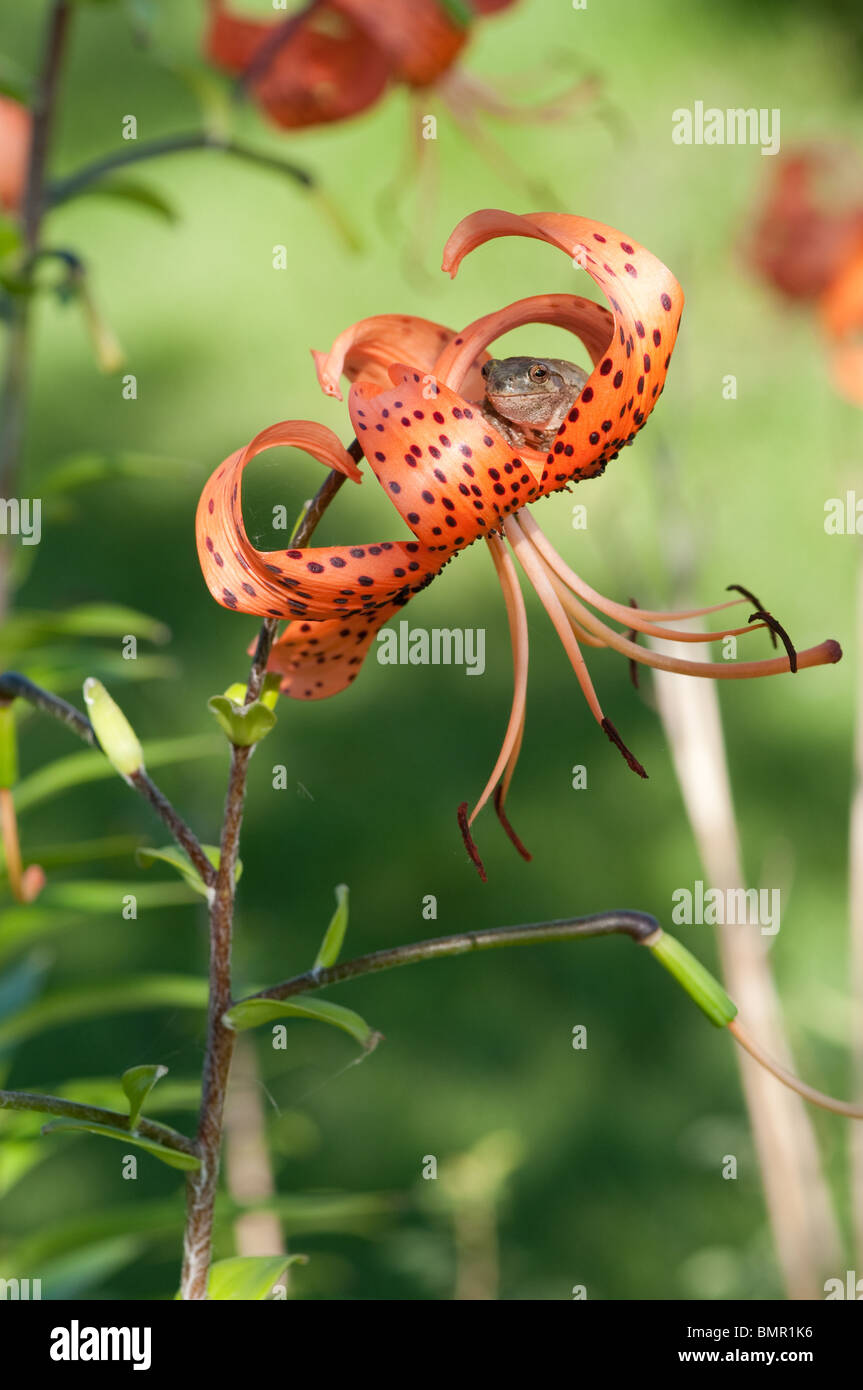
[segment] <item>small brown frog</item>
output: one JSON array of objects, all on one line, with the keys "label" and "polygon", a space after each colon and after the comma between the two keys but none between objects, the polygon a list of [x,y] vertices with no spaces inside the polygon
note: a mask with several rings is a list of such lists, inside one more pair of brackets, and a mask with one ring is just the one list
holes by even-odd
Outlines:
[{"label": "small brown frog", "polygon": [[539,450],[550,450],[558,429],[588,380],[588,372],[566,360],[517,356],[487,361],[482,368],[486,391],[481,407],[483,414],[490,424],[516,448],[527,446]]}]

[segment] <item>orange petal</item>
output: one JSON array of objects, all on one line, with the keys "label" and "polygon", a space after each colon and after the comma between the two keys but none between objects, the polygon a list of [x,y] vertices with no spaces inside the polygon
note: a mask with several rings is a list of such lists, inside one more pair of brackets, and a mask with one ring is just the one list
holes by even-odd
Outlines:
[{"label": "orange petal", "polygon": [[[347,14],[340,13],[336,4],[311,4],[296,20],[287,38],[273,49],[272,59],[251,82],[251,90],[260,106],[275,123],[284,128],[297,128],[343,120],[369,107],[382,96],[392,72],[390,59]],[[251,67],[286,21],[264,22],[235,15],[219,0],[210,0],[210,25],[206,40],[207,56],[215,65],[237,76]]]},{"label": "orange petal", "polygon": [[552,452],[546,456],[541,491],[554,491],[570,481],[601,474],[607,463],[643,426],[663,387],[682,312],[683,291],[671,272],[650,252],[611,227],[580,217],[551,213],[518,215],[498,210],[482,210],[464,219],[448,238],[442,267],[454,277],[464,256],[483,243],[500,236],[515,235],[540,239],[560,249],[592,277],[609,299],[614,318],[613,333],[605,355],[592,374],[577,403],[562,426]]},{"label": "orange petal", "polygon": [[[547,323],[568,329],[584,343],[595,366],[610,344],[614,328],[614,320],[609,310],[593,301],[577,296],[562,294],[546,294],[525,298],[473,322],[443,349],[434,367],[434,376],[469,399],[482,399],[486,387],[480,375],[478,382],[474,376],[476,362],[480,364],[490,356],[484,349],[505,333],[530,323]],[[541,475],[547,454],[524,446],[521,456],[537,465]]]},{"label": "orange petal", "polygon": [[[362,320],[342,332],[335,340],[328,353],[312,350],[320,385],[326,394],[342,399],[339,381],[344,374],[351,383],[361,377],[382,386],[390,385],[388,369],[396,361],[405,363],[421,373],[431,373],[437,358],[456,336],[453,330],[423,318],[406,315],[379,315]],[[476,361],[474,386],[481,397],[484,390],[480,371],[484,357]]]},{"label": "orange petal", "polygon": [[451,554],[498,527],[503,517],[538,495],[537,477],[474,406],[449,389],[400,364],[391,368],[390,375],[395,387],[383,391],[364,380],[353,384],[348,403],[356,435],[370,464],[392,502],[420,542],[439,555]]},{"label": "orange petal", "polygon": [[856,255],[848,262],[821,299],[820,308],[822,325],[833,347],[833,370],[839,389],[853,403],[863,406],[863,245]]},{"label": "orange petal", "polygon": [[386,54],[397,76],[407,84],[420,87],[430,85],[449,68],[467,41],[468,30],[455,22],[439,0],[331,0],[332,5],[343,14],[350,16],[380,50]]},{"label": "orange petal", "polygon": [[272,649],[268,669],[283,674],[281,689],[284,694],[295,699],[324,699],[341,692],[354,681],[378,631],[404,605],[391,603],[371,612],[319,622],[292,621]]},{"label": "orange petal", "polygon": [[31,137],[32,119],[29,110],[20,103],[8,97],[0,96],[0,207],[9,212],[16,212],[20,208],[26,183]]}]

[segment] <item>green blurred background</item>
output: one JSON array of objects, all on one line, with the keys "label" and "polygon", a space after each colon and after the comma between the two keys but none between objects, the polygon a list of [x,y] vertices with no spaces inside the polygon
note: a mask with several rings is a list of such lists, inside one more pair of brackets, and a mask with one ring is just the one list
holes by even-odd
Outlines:
[{"label": "green blurred background", "polygon": [[[527,0],[479,28],[464,61],[472,72],[535,100],[595,71],[616,121],[590,110],[557,124],[488,124],[510,155],[567,208],[622,228],[661,257],[683,282],[688,304],[666,392],[650,426],[601,479],[543,505],[540,521],[571,564],[603,593],[661,608],[682,570],[697,601],[718,602],[730,581],[753,587],[804,646],[833,635],[846,647],[843,664],[790,679],[729,685],[720,692],[749,883],[788,883],[773,959],[801,1072],[835,1094],[849,1092],[846,873],[855,668],[855,538],[824,535],[824,501],[860,484],[860,414],[834,396],[813,323],[781,305],[746,272],[738,248],[771,162],[751,147],[681,148],[671,143],[671,111],[694,104],[781,108],[783,146],[825,135],[860,141],[863,111],[849,16],[805,7],[776,13],[663,0],[587,6]],[[710,1029],[679,991],[626,943],[612,939],[437,963],[330,991],[384,1032],[387,1042],[358,1069],[343,1035],[298,1022],[284,1054],[256,1035],[280,1192],[392,1193],[380,1218],[364,1219],[360,1204],[330,1230],[287,1220],[290,1241],[314,1258],[293,1280],[300,1298],[451,1298],[455,1266],[451,1225],[420,1177],[424,1154],[446,1161],[500,1130],[518,1135],[522,1151],[499,1206],[501,1298],[567,1299],[577,1283],[594,1299],[769,1297],[781,1294],[731,1043]],[[425,109],[438,117],[436,199],[394,189],[408,141],[408,100],[399,92],[345,126],[282,136],[249,109],[236,115],[238,136],[308,166],[339,205],[363,245],[352,254],[316,204],[286,180],[214,154],[185,154],[136,171],[178,209],[176,225],[91,197],[51,216],[47,240],[84,256],[99,305],[123,344],[139,399],[123,401],[119,377],[98,374],[79,313],[50,299],[40,306],[23,495],[66,455],[139,452],[177,459],[176,476],[106,482],[75,493],[65,514],[52,517],[15,604],[44,610],[108,598],[148,612],[170,627],[169,670],[116,691],[142,738],[209,732],[206,698],[243,676],[256,621],[218,609],[203,586],[194,550],[193,513],[202,483],[222,458],[273,420],[308,416],[350,438],[346,407],[319,393],[308,353],[363,316],[392,311],[426,315],[458,327],[504,303],[545,290],[593,292],[560,255],[533,242],[499,241],[470,256],[454,283],[436,271],[439,249],[457,220],[479,206],[535,211],[530,195],[462,138],[433,92]],[[509,709],[511,666],[505,611],[485,551],[467,551],[406,613],[413,625],[486,628],[487,676],[469,680],[460,669],[366,666],[354,689],[328,703],[280,705],[278,726],[252,762],[236,930],[237,987],[260,985],[304,969],[313,958],[339,881],[351,885],[350,954],[439,933],[630,906],[668,918],[673,890],[702,876],[657,717],[611,652],[591,656],[602,703],[651,774],[638,783],[595,727],[546,616],[529,594],[532,647],[527,733],[508,808],[535,861],[522,863],[487,811],[474,827],[490,878],[481,885],[462,848],[454,808],[477,795],[495,758]],[[34,1278],[64,1255],[69,1289],[89,1298],[168,1297],[176,1288],[182,1208],[179,1176],[143,1156],[136,1184],[122,1181],[117,1145],[41,1139],[40,1158],[0,1200],[6,1252],[23,1250]],[[119,145],[122,117],[135,114],[141,140],[200,125],[195,99],[162,60],[198,63],[203,4],[176,0],[158,6],[156,55],[136,46],[115,7],[80,5],[64,84],[54,170],[63,174]],[[177,1082],[199,1076],[204,1017],[165,1010],[64,1025],[18,1047],[6,1085],[50,1092],[71,1078],[111,1076],[138,1062],[164,1062]],[[77,916],[39,942],[51,990],[143,972],[205,972],[204,908],[179,906]],[[116,834],[164,843],[159,827],[116,780],[75,788],[21,816],[23,847]],[[248,470],[249,530],[264,545],[275,501],[294,514],[321,479],[312,460],[281,451]],[[228,757],[220,752],[160,770],[161,785],[206,840],[216,839]],[[401,536],[400,520],[370,479],[340,494],[317,539],[359,543]],[[0,52],[30,71],[46,6],[19,2],[0,17]],[[846,1124],[817,1115],[822,1151],[847,1219]],[[75,749],[62,731],[32,720],[22,741],[25,773]],[[129,857],[52,876],[110,877],[120,895],[149,880]],[[572,355],[572,339],[546,327],[510,335],[508,350]],[[716,961],[709,927],[679,933],[708,964]],[[588,504],[588,530],[571,529],[573,502]],[[718,1175],[726,1153],[740,1159],[736,1183]],[[588,766],[588,790],[571,790],[571,767]],[[272,790],[273,764],[288,767],[288,790]],[[588,1052],[572,1050],[574,1025],[587,1025]],[[272,269],[272,247],[288,246],[288,270]],[[405,251],[421,228],[423,271]],[[420,915],[426,894],[438,897],[436,924]],[[738,377],[738,400],[722,399],[726,374]]]}]

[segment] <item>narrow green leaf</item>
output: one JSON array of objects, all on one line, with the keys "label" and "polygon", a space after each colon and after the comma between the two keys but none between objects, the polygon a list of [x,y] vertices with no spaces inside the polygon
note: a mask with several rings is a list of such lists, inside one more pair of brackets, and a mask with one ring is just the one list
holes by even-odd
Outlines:
[{"label": "narrow green leaf", "polygon": [[3,627],[4,652],[16,653],[30,651],[57,637],[82,637],[121,638],[129,635],[162,645],[170,639],[170,631],[164,623],[148,615],[126,606],[107,603],[94,603],[74,607],[63,612],[54,613],[35,610],[24,611],[12,616]]},{"label": "narrow green leaf", "polygon": [[198,467],[188,461],[166,456],[132,452],[100,453],[91,451],[73,454],[65,458],[47,472],[40,482],[41,492],[46,498],[108,480],[122,478],[139,478],[151,482],[190,481],[198,476]]},{"label": "narrow green leaf", "polygon": [[737,1008],[721,986],[704,966],[675,938],[662,930],[655,939],[651,939],[646,943],[654,956],[685,990],[714,1025],[723,1028],[737,1015]]},{"label": "narrow green leaf", "polygon": [[10,704],[0,704],[0,789],[11,789],[18,780],[17,737],[14,706]]},{"label": "narrow green leaf", "polygon": [[259,700],[245,707],[224,695],[217,695],[208,700],[208,707],[232,744],[238,747],[247,747],[256,744],[275,726],[276,717],[273,711],[269,709]]},{"label": "narrow green leaf", "polygon": [[111,1138],[146,1151],[172,1168],[188,1171],[194,1171],[200,1168],[200,1160],[194,1156],[131,1133],[127,1130],[93,1122],[60,1118],[43,1126],[42,1130],[43,1134],[58,1132],[85,1132]]},{"label": "narrow green leaf", "polygon": [[271,1298],[275,1285],[279,1284],[289,1266],[298,1263],[306,1264],[309,1256],[298,1254],[286,1256],[266,1256],[234,1257],[215,1262],[209,1271],[207,1293],[208,1299],[219,1301],[261,1301]]},{"label": "narrow green leaf", "polygon": [[337,962],[341,950],[349,920],[349,889],[347,885],[341,884],[334,888],[337,906],[325,933],[314,964],[314,969],[330,967]]},{"label": "narrow green leaf", "polygon": [[204,1009],[208,1002],[208,986],[206,980],[195,977],[165,974],[134,977],[130,979],[111,980],[58,992],[41,999],[0,1022],[0,1045],[18,1042],[45,1029],[89,1018],[161,1007]]},{"label": "narrow green leaf", "polygon": [[326,1000],[311,998],[300,1001],[267,999],[242,1000],[223,1015],[225,1025],[237,1031],[243,1031],[277,1019],[292,1018],[305,1018],[327,1023],[348,1033],[358,1041],[365,1051],[371,1051],[381,1039],[381,1035],[373,1031],[360,1015],[349,1009]]},{"label": "narrow green leaf", "polygon": [[131,1130],[135,1129],[144,1105],[153,1088],[160,1079],[168,1073],[168,1068],[158,1064],[143,1064],[128,1069],[121,1075],[121,1084],[129,1102],[129,1121]]},{"label": "narrow green leaf", "polygon": [[[161,848],[141,847],[136,854],[137,861],[143,867],[148,867],[157,861],[166,862],[179,873],[188,885],[202,897],[207,897],[208,890],[194,866],[184,852],[173,846],[166,846]],[[214,868],[218,870],[220,859],[220,851],[218,847],[203,844],[201,847]],[[242,871],[242,862],[238,859],[235,870],[235,881],[239,881]]]},{"label": "narrow green leaf", "polygon": [[174,223],[178,220],[176,211],[158,190],[145,183],[123,177],[105,177],[97,182],[83,187],[68,199],[93,196],[102,196],[118,201],[127,203],[154,213],[170,224]]},{"label": "narrow green leaf", "polygon": [[[19,813],[72,787],[113,777],[115,772],[101,751],[93,750],[69,755],[41,768],[20,782],[15,792],[15,804]],[[167,764],[171,765],[195,758],[208,757],[223,750],[224,745],[218,737],[195,735],[187,737],[159,740],[144,744],[144,754],[147,767],[151,769]]]}]

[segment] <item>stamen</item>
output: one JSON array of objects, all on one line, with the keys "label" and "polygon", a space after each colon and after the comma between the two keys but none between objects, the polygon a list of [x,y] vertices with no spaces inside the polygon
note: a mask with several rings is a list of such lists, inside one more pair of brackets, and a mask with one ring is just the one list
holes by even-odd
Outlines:
[{"label": "stamen", "polygon": [[523,859],[529,862],[532,860],[532,854],[528,851],[508,820],[503,808],[504,792],[502,787],[498,786],[494,795],[494,806],[501,824],[509,838]]},{"label": "stamen", "polygon": [[463,802],[457,809],[458,822],[469,857],[476,868],[482,882],[487,882],[487,875],[476,845],[470,831],[467,814],[468,810],[468,802]]},{"label": "stamen", "polygon": [[638,610],[637,615],[633,615],[632,608],[615,602],[598,593],[570,568],[550,543],[534,519],[526,511],[519,513],[519,524],[548,567],[579,597],[607,616],[647,634],[682,642],[700,642],[716,640],[732,635],[742,635],[755,629],[750,628],[724,629],[706,633],[670,631],[654,625],[657,620],[678,621],[704,616],[739,604],[741,600],[733,600],[720,604],[691,610],[669,611]]},{"label": "stamen", "polygon": [[520,748],[525,715],[528,668],[528,625],[524,602],[513,561],[502,539],[495,533],[487,538],[488,547],[492,557],[505,600],[513,654],[514,678],[513,698],[510,715],[500,752],[488,781],[468,820],[471,825],[505,770],[507,789],[512,776]]},{"label": "stamen", "polygon": [[[737,584],[731,584],[727,586],[727,591],[737,591],[744,597],[751,601],[759,615],[763,615],[766,611],[764,606],[754,593],[744,586]],[[771,642],[774,648],[777,646],[776,635],[771,629]]]},{"label": "stamen", "polygon": [[[577,598],[575,592],[568,592],[564,600],[566,611],[596,635],[602,638],[609,647],[638,662],[655,668],[703,678],[734,680],[765,677],[791,670],[790,656],[732,663],[719,661],[694,662],[640,647],[607,625]],[[515,531],[527,542],[536,560],[544,570],[553,563],[559,574],[566,570],[574,582],[573,588],[588,588],[567,567],[539,531],[539,536],[544,544],[530,545],[528,518],[524,517],[524,532],[516,525]],[[816,646],[794,654],[798,670],[838,662],[842,656],[842,648],[834,639],[827,639]],[[684,641],[692,634],[673,633],[673,640]],[[614,604],[624,613],[632,614],[632,610]],[[546,559],[548,550],[553,558]],[[514,520],[510,516],[506,527]],[[750,627],[743,631],[756,630]]]},{"label": "stamen", "polygon": [[608,718],[604,717],[600,725],[610,740],[620,751],[630,769],[642,778],[647,779],[648,775],[642,765],[626,746],[620,736],[616,728]]},{"label": "stamen", "polygon": [[[630,658],[629,663],[629,673],[632,684],[637,692],[639,689],[639,678],[638,665],[634,658]],[[628,639],[637,645],[638,639],[637,628],[630,628],[628,635]],[[632,608],[638,608],[638,604],[634,598],[630,596],[629,603]]]},{"label": "stamen", "polygon": [[787,632],[778,621],[770,613],[760,609],[750,618],[750,622],[756,619],[761,619],[770,630],[772,643],[776,647],[776,635],[780,638],[788,655],[791,673],[797,673],[798,667],[797,652]]}]

